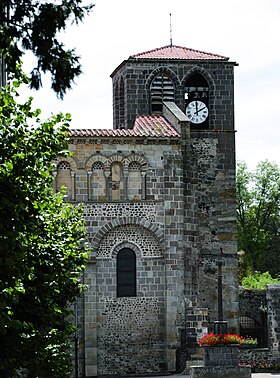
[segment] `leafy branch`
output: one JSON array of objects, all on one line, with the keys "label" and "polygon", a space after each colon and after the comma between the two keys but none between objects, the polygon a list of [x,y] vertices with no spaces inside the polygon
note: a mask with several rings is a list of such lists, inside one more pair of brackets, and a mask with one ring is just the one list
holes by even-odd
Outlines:
[{"label": "leafy branch", "polygon": [[93,8],[94,4],[82,5],[83,0],[63,0],[58,3],[56,1],[20,0],[2,0],[0,8],[0,50],[4,57],[8,73],[11,78],[19,78],[21,74],[21,60],[26,50],[31,50],[37,59],[37,62],[32,70],[30,74],[30,87],[34,89],[39,89],[42,85],[42,73],[51,72],[51,88],[54,90],[58,97],[63,98],[67,90],[71,88],[75,80],[82,72],[80,58],[76,53],[75,49],[66,49],[64,44],[58,41],[58,33],[66,29],[68,24],[78,24],[83,21],[85,16],[89,14]]}]

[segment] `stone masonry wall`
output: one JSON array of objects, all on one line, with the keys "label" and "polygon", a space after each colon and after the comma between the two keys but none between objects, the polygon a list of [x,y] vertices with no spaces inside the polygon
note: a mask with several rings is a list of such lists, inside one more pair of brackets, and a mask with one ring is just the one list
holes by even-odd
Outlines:
[{"label": "stone masonry wall", "polygon": [[[240,350],[240,363],[244,365],[248,365],[254,368],[260,366],[275,366],[279,365],[279,345],[280,341],[279,322],[279,301],[280,285],[267,285],[267,290],[252,290],[241,288],[240,293],[240,312],[241,316],[246,316],[255,320],[261,325],[265,340],[268,338],[269,343],[267,348],[260,348],[259,344],[257,348],[252,349],[243,347]],[[266,323],[268,320],[268,328],[267,330]]]},{"label": "stone masonry wall", "polygon": [[[171,144],[156,145],[112,144],[81,143],[75,140],[70,149],[74,152],[71,168],[75,175],[76,200],[85,202],[85,216],[89,233],[89,240],[94,248],[91,259],[97,259],[94,268],[97,276],[92,277],[91,265],[87,270],[85,277],[90,288],[85,295],[85,307],[88,315],[85,324],[85,357],[87,369],[95,373],[101,371],[110,374],[115,372],[134,371],[139,373],[151,368],[152,360],[155,372],[176,370],[176,357],[184,342],[185,319],[186,307],[209,307],[210,322],[216,320],[217,292],[216,262],[222,248],[224,256],[224,272],[225,316],[229,321],[231,330],[235,331],[238,314],[238,300],[236,296],[236,287],[237,258],[235,258],[235,219],[228,216],[234,212],[234,194],[232,190],[234,182],[233,158],[229,161],[226,156],[231,154],[234,146],[230,133],[209,133],[192,134],[189,154],[182,159],[179,146]],[[111,350],[108,343],[104,347],[104,326],[108,312],[105,305],[107,299],[116,300],[116,253],[122,246],[129,246],[137,253],[138,295],[144,300],[156,297],[159,304],[153,327],[158,332],[156,338],[157,342],[149,352],[151,357],[145,368],[131,359],[131,365],[111,365],[107,363]],[[93,156],[98,156],[100,161],[112,161],[112,156],[119,156],[118,161],[126,161],[132,156],[143,156],[147,163],[146,176],[146,200],[109,202],[99,203],[88,199],[88,191],[89,181],[87,171],[90,161],[94,161]],[[124,332],[134,335],[133,330],[127,325]],[[149,320],[145,321],[143,316],[143,327],[149,328]],[[119,336],[123,341],[122,348],[129,339]]]},{"label": "stone masonry wall", "polygon": [[102,321],[99,328],[98,345],[98,353],[99,375],[115,374],[119,375],[138,374],[143,374],[149,372],[159,372],[166,370],[164,336],[164,305],[162,295],[161,297],[147,298],[142,297],[132,298],[118,298],[109,300],[105,300],[104,306],[100,314]]},{"label": "stone masonry wall", "polygon": [[204,307],[209,307],[209,330],[212,330],[211,325],[217,318],[217,260],[223,259],[222,275],[223,281],[223,295],[224,317],[229,323],[229,331],[238,333],[238,320],[239,314],[237,273],[238,265],[236,243],[235,196],[235,166],[234,143],[234,133],[226,132],[210,132],[191,133],[190,154],[189,170],[187,180],[186,213],[188,217],[186,223],[192,225],[186,232],[186,237],[189,242],[189,262],[192,262],[193,276],[190,291],[193,290],[193,306]]},{"label": "stone masonry wall", "polygon": [[[148,371],[159,371],[166,368],[165,364],[164,341],[164,326],[165,322],[164,299],[165,278],[163,254],[159,244],[156,249],[152,248],[148,251],[141,249],[142,240],[146,243],[156,245],[156,241],[151,232],[147,232],[141,227],[133,226],[136,239],[127,237],[122,239],[122,234],[127,231],[128,224],[114,236],[122,241],[129,240],[129,246],[137,255],[137,297],[129,298],[116,298],[116,256],[112,247],[113,254],[110,258],[106,258],[97,251],[97,285],[96,289],[99,300],[97,305],[98,331],[97,341],[98,349],[98,374],[138,374]],[[104,239],[110,240],[110,232]],[[125,242],[123,246],[128,246]]]},{"label": "stone masonry wall", "polygon": [[[89,140],[74,139],[70,147],[74,154],[69,163],[73,185],[75,189],[75,201],[84,202],[89,239],[93,249],[83,280],[89,286],[83,298],[84,318],[79,317],[85,338],[80,337],[80,346],[84,348],[79,364],[84,366],[85,376],[119,374],[176,371],[176,351],[181,345],[181,331],[184,327],[184,281],[183,230],[184,224],[183,193],[182,162],[179,152],[179,147],[171,143],[139,145],[135,142],[126,143],[122,140],[118,146],[108,140],[108,144],[98,144]],[[115,202],[95,202],[89,195],[89,165],[96,161],[103,163],[117,161],[121,164],[132,160],[132,156],[146,160],[145,172],[146,200],[122,200]],[[122,248],[130,248],[135,252],[137,260],[137,298],[117,298],[116,293],[116,253]]]},{"label": "stone masonry wall", "polygon": [[[184,347],[186,340],[186,312],[189,307],[209,307],[210,322],[216,321],[217,293],[216,261],[222,248],[224,263],[223,271],[225,299],[224,303],[225,317],[229,320],[230,330],[235,331],[238,317],[236,235],[234,214],[234,159],[231,155],[234,149],[234,138],[232,133],[210,132],[191,134],[191,146],[186,142],[184,151],[179,145],[166,141],[137,144],[135,140],[106,142],[74,139],[70,148],[75,154],[69,161],[71,184],[75,191],[75,200],[85,203],[85,218],[93,251],[85,275],[85,282],[88,286],[83,305],[85,310],[83,322],[85,339],[79,341],[83,349],[80,364],[84,364],[86,375],[143,373],[149,371],[158,372],[175,371],[179,366],[177,361],[187,357]],[[98,161],[105,164],[105,173],[109,162],[117,161],[125,168],[131,159],[145,161],[145,200],[128,200],[97,202],[88,195],[90,188],[89,170],[92,163]],[[137,296],[134,301],[116,297],[116,254],[122,248],[131,248],[137,255]],[[142,320],[134,327],[140,304],[145,308],[153,303],[153,320],[142,312]],[[150,355],[145,364],[135,361],[137,353]],[[111,354],[116,356],[124,349],[128,354],[121,363],[118,356],[115,364]],[[130,344],[143,332],[143,344]],[[114,313],[115,305],[124,311]],[[131,355],[127,352],[126,345],[131,345]],[[123,327],[117,327],[121,315]],[[109,319],[116,325],[108,328]]]},{"label": "stone masonry wall", "polygon": [[167,367],[168,371],[176,371],[176,355],[178,348],[180,348],[183,341],[181,337],[185,326],[185,308],[186,304],[185,299],[185,249],[184,230],[185,226],[184,209],[184,190],[183,167],[183,161],[181,155],[177,154],[165,153],[164,156],[165,167],[164,172],[164,205],[165,227],[165,258],[166,290],[165,294],[166,312],[166,345]]},{"label": "stone masonry wall", "polygon": [[271,350],[276,357],[277,361],[277,364],[280,364],[280,326],[279,328],[280,320],[280,285],[274,284],[275,285],[269,284],[271,285],[267,285],[267,296],[268,328],[269,332],[268,339],[268,344]]},{"label": "stone masonry wall", "polygon": [[[258,347],[267,347],[268,343],[267,342],[268,337],[267,326],[267,307],[266,290],[258,290],[246,289],[241,287],[239,290],[239,297],[240,315],[245,321],[241,322],[240,330],[240,334],[245,337],[250,336],[258,339]],[[246,318],[250,323],[246,325]]]},{"label": "stone masonry wall", "polygon": [[195,71],[200,72],[206,78],[209,83],[211,92],[209,104],[210,124],[210,129],[214,130],[233,130],[234,126],[234,110],[233,105],[234,101],[233,90],[233,73],[234,63],[204,62],[203,65],[201,63],[187,62],[178,64],[177,60],[169,61],[146,61],[129,59],[128,61],[112,74],[113,83],[113,100],[114,122],[114,128],[120,127],[116,123],[117,101],[117,97],[114,92],[121,79],[124,83],[125,117],[124,128],[132,128],[136,114],[148,114],[151,112],[150,105],[150,85],[153,79],[158,73],[163,72],[170,77],[174,84],[175,89],[175,104],[185,113],[185,83],[188,77]]}]

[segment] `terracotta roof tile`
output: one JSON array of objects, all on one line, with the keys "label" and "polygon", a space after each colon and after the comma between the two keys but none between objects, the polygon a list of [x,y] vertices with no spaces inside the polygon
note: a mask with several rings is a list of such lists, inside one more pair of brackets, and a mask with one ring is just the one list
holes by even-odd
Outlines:
[{"label": "terracotta roof tile", "polygon": [[140,53],[130,56],[130,58],[143,59],[173,59],[194,60],[229,60],[229,58],[219,55],[184,47],[170,45]]},{"label": "terracotta roof tile", "polygon": [[136,131],[140,134],[143,134],[147,136],[160,137],[180,137],[180,135],[177,131],[163,116],[154,114],[155,115],[137,115],[135,122],[134,129]]},{"label": "terracotta roof tile", "polygon": [[134,130],[132,129],[127,130],[121,129],[70,129],[69,134],[70,137],[123,137],[136,136]]},{"label": "terracotta roof tile", "polygon": [[167,138],[172,137],[179,138],[180,134],[176,130],[163,116],[159,115],[137,115],[133,129],[70,129],[69,137],[142,137],[163,138]]}]

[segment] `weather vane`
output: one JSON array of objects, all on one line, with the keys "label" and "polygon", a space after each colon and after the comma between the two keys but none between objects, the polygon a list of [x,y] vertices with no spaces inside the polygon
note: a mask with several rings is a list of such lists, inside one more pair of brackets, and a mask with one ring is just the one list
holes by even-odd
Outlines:
[{"label": "weather vane", "polygon": [[170,45],[172,48],[172,15],[170,12]]}]

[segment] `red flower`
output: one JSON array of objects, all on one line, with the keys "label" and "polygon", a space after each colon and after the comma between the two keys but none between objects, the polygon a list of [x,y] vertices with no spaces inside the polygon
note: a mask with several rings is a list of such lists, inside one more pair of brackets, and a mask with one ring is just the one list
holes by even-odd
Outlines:
[{"label": "red flower", "polygon": [[200,339],[199,344],[201,346],[210,345],[220,345],[235,344],[239,344],[239,346],[242,342],[242,338],[238,335],[234,334],[215,334],[211,333],[204,336]]}]

